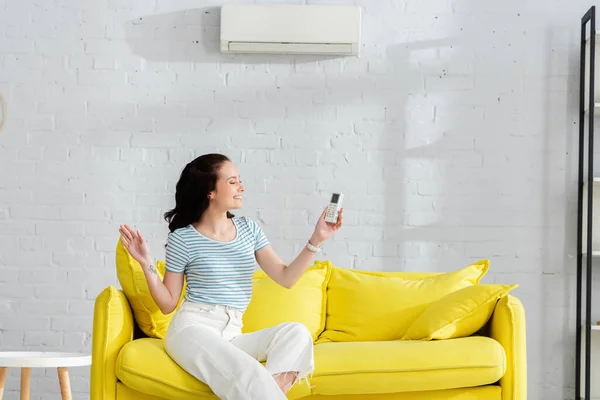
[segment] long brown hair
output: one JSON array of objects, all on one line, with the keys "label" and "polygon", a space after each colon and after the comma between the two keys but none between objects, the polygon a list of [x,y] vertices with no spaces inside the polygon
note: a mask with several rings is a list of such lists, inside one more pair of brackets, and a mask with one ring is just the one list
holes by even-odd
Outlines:
[{"label": "long brown hair", "polygon": [[[224,155],[212,153],[200,156],[187,164],[183,170],[176,186],[175,201],[175,207],[164,214],[164,218],[169,224],[169,230],[172,232],[180,228],[185,227],[199,220],[204,212],[209,207],[209,193],[215,189],[218,178],[218,171],[223,163],[231,160]],[[234,215],[227,211],[227,217],[231,219]]]}]

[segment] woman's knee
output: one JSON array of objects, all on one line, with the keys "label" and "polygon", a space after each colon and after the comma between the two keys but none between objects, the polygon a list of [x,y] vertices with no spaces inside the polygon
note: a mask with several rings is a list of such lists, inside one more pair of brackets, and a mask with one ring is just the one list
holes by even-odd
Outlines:
[{"label": "woman's knee", "polygon": [[303,324],[299,322],[286,322],[281,324],[286,330],[290,331],[294,334],[300,335],[309,334],[307,327]]},{"label": "woman's knee", "polygon": [[308,329],[304,324],[297,322],[288,322],[282,324],[287,335],[292,336],[295,340],[300,340],[304,339],[313,344],[312,335]]}]

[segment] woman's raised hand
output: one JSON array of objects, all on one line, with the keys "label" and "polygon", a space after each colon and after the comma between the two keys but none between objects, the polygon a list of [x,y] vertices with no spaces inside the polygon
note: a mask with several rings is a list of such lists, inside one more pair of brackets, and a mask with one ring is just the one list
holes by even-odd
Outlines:
[{"label": "woman's raised hand", "polygon": [[120,240],[131,255],[137,261],[144,267],[150,258],[150,252],[147,243],[142,234],[139,230],[135,230],[127,225],[121,225],[119,229],[121,236]]}]

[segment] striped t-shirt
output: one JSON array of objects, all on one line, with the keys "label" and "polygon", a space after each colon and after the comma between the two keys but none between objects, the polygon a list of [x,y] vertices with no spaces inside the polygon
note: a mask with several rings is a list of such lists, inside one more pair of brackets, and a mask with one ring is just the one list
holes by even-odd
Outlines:
[{"label": "striped t-shirt", "polygon": [[236,236],[232,241],[226,242],[218,241],[204,236],[191,225],[177,229],[169,234],[166,249],[166,270],[177,273],[184,272],[187,280],[186,293],[185,299],[194,302],[231,306],[244,312],[250,300],[252,293],[252,280],[256,265],[255,252],[270,244],[263,231],[257,223],[248,217],[233,217],[232,220],[237,230]]}]

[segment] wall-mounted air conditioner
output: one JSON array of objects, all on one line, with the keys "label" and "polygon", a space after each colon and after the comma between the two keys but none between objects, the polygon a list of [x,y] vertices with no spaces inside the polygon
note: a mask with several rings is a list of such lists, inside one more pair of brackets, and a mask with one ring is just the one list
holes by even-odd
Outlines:
[{"label": "wall-mounted air conditioner", "polygon": [[246,4],[226,4],[221,7],[221,35],[220,48],[223,53],[265,53],[298,54],[349,55],[358,55],[360,46],[361,26],[361,8],[354,6],[307,5],[268,5]]}]

